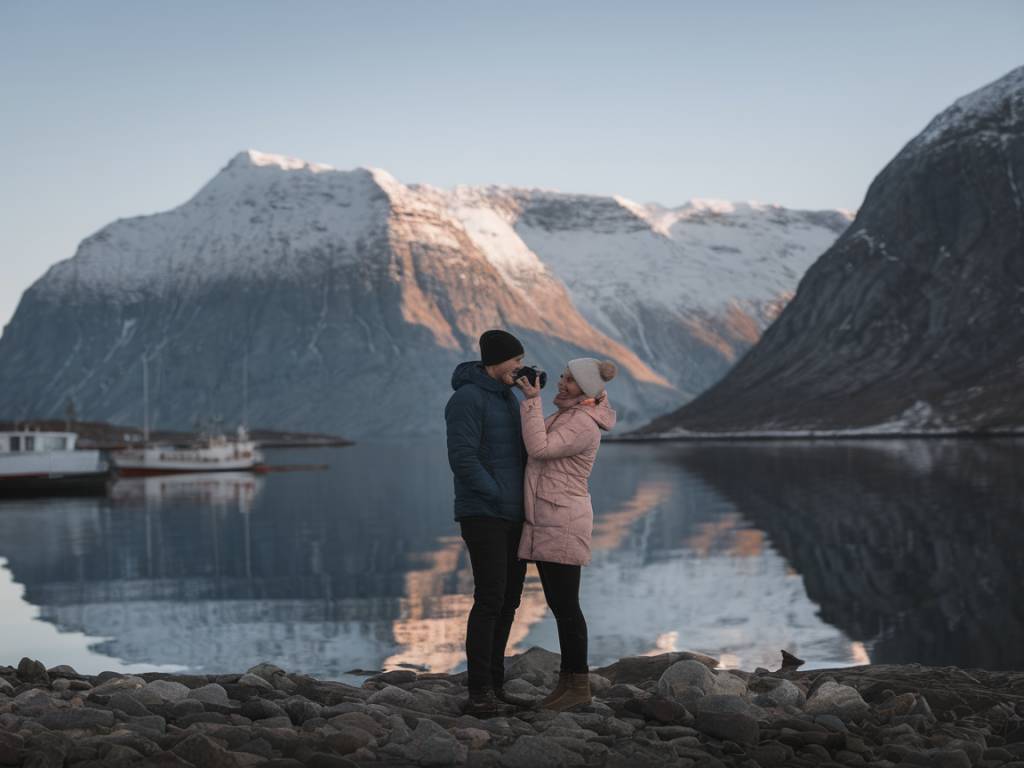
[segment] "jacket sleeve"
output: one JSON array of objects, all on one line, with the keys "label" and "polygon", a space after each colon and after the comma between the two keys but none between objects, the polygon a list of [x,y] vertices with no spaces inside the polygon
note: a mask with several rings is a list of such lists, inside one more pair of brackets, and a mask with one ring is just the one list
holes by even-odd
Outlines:
[{"label": "jacket sleeve", "polygon": [[483,497],[500,498],[500,489],[495,479],[485,468],[480,461],[479,454],[482,433],[483,411],[484,406],[479,397],[475,397],[470,387],[463,387],[456,391],[448,402],[445,411],[448,457],[450,467],[457,478]]},{"label": "jacket sleeve", "polygon": [[581,427],[574,426],[571,422],[559,424],[550,434],[547,430],[543,415],[542,405],[540,397],[524,399],[520,405],[523,438],[529,457],[541,459],[549,459],[562,458],[579,454],[591,447],[594,441],[594,434],[585,426]]}]

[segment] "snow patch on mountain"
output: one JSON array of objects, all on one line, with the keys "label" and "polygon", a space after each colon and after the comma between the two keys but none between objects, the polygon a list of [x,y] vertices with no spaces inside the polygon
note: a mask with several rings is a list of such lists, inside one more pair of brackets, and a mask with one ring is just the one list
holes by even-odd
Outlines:
[{"label": "snow patch on mountain", "polygon": [[997,125],[1001,122],[1016,123],[1024,118],[1024,66],[1020,66],[998,79],[958,99],[949,107],[934,118],[909,145],[915,147],[924,147],[940,140],[952,131],[959,132],[973,128],[980,123],[989,122]]}]

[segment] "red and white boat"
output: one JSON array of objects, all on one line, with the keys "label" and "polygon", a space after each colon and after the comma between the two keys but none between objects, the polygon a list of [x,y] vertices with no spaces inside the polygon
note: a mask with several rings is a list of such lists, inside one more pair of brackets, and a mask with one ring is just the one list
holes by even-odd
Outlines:
[{"label": "red and white boat", "polygon": [[110,470],[108,463],[100,450],[76,450],[78,434],[71,432],[33,430],[0,431],[0,495],[79,493],[104,493]]},{"label": "red and white boat", "polygon": [[245,428],[239,425],[236,437],[229,438],[222,434],[202,436],[196,443],[189,445],[158,444],[120,450],[111,454],[111,459],[118,474],[122,476],[137,476],[180,473],[253,470],[262,463],[263,457],[256,444],[249,436]]}]

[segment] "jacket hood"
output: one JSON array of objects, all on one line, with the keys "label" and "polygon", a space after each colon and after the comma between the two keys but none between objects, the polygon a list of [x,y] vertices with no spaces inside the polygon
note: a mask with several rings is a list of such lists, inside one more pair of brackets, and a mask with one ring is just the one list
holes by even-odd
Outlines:
[{"label": "jacket hood", "polygon": [[509,389],[507,385],[494,379],[487,375],[480,361],[469,361],[458,364],[453,373],[451,381],[452,389],[456,390],[468,384],[474,384],[488,390],[502,392]]},{"label": "jacket hood", "polygon": [[615,410],[610,407],[607,395],[599,404],[591,406],[582,405],[576,406],[592,417],[599,428],[605,431],[609,431],[615,426],[617,418]]}]

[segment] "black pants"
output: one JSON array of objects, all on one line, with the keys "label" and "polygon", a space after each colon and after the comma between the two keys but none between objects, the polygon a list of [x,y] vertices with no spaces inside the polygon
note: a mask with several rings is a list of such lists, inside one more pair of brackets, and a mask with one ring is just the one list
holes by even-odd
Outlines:
[{"label": "black pants", "polygon": [[583,673],[589,671],[587,659],[588,647],[588,635],[586,622],[579,603],[579,594],[581,574],[581,566],[547,562],[536,562],[547,604],[556,618],[561,655],[561,671],[566,672]]},{"label": "black pants", "polygon": [[460,520],[462,537],[468,548],[474,580],[474,603],[468,618],[466,640],[468,686],[471,691],[479,691],[489,687],[500,689],[504,680],[504,654],[516,610],[519,606],[525,577],[526,563],[518,559],[517,554],[523,524],[490,517],[470,517]]}]

